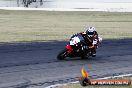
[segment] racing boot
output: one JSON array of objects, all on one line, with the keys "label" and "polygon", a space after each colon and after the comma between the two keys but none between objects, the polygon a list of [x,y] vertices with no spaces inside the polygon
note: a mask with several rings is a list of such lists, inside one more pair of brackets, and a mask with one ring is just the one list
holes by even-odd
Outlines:
[{"label": "racing boot", "polygon": [[92,53],[92,57],[96,57],[96,53]]},{"label": "racing boot", "polygon": [[96,48],[93,48],[91,51],[91,55],[92,57],[96,57]]}]

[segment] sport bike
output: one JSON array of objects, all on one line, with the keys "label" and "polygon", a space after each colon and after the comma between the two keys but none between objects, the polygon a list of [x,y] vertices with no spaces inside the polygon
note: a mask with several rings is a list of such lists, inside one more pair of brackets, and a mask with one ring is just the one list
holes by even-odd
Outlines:
[{"label": "sport bike", "polygon": [[87,58],[90,56],[91,52],[90,48],[87,46],[86,45],[84,41],[84,39],[82,35],[80,34],[75,34],[77,35],[73,35],[70,39],[69,44],[67,44],[63,50],[61,50],[57,56],[58,61],[59,60],[63,60],[68,57],[72,58],[73,57],[81,57],[82,59]]}]

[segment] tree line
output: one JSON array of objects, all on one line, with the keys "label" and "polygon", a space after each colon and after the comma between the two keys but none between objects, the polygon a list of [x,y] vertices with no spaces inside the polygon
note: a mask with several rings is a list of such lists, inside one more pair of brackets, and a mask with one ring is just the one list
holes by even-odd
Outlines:
[{"label": "tree line", "polygon": [[23,0],[24,7],[28,7],[32,2],[40,2],[40,5],[43,5],[43,0]]}]

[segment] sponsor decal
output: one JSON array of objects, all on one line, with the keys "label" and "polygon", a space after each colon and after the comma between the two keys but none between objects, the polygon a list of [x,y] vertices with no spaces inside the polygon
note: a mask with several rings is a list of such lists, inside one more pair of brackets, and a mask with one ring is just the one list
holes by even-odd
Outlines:
[{"label": "sponsor decal", "polygon": [[125,79],[90,79],[89,76],[88,71],[85,71],[84,68],[84,66],[81,70],[82,77],[79,78],[79,81],[82,86],[93,85],[131,85],[131,80]]}]

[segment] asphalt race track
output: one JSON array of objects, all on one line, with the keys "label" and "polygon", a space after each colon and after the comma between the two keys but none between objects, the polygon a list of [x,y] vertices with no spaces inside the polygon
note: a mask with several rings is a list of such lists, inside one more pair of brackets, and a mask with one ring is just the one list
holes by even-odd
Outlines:
[{"label": "asphalt race track", "polygon": [[132,39],[121,39],[119,40],[104,40],[97,50],[97,57],[83,60],[79,59],[81,58],[76,58],[72,59],[68,58],[66,60],[62,61],[58,61],[56,58],[57,53],[62,49],[64,48],[64,46],[69,42],[61,41],[63,42],[55,41],[48,42],[42,43],[35,42],[33,43],[26,43],[6,44],[0,44],[0,88],[44,88],[44,87],[58,83],[62,83],[69,82],[77,80],[78,79],[76,78],[81,76],[80,69],[84,66],[87,71],[88,69],[89,75],[91,78],[95,78],[107,76],[117,75],[121,74],[132,73]]}]

